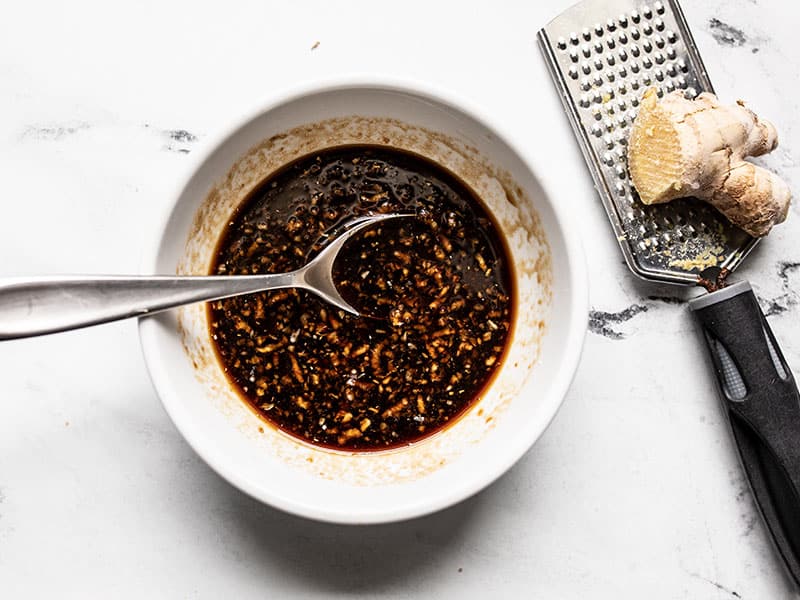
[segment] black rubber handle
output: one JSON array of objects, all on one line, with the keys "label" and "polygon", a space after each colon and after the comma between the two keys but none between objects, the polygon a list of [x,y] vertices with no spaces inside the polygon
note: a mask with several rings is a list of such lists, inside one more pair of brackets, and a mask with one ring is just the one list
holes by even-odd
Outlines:
[{"label": "black rubber handle", "polygon": [[715,369],[720,393],[754,497],[776,546],[796,584],[800,587],[800,396],[791,372],[747,281],[737,283],[692,301],[690,305],[703,331]]}]

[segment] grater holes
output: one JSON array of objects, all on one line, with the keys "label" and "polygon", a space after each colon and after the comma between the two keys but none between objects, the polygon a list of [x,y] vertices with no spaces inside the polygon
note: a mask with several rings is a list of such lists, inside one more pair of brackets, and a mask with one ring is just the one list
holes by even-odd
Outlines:
[{"label": "grater holes", "polygon": [[581,30],[581,36],[585,41],[589,41],[591,38],[591,33],[589,29],[585,27]]},{"label": "grater holes", "polygon": [[659,35],[655,35],[652,39],[656,47],[660,49],[664,48],[666,42],[665,41],[663,37]]},{"label": "grater holes", "polygon": [[558,49],[564,51],[567,47],[567,40],[563,37],[559,37],[557,40],[557,45]]},{"label": "grater holes", "polygon": [[675,48],[670,46],[666,49],[666,53],[667,57],[671,60],[675,59],[677,54]]},{"label": "grater holes", "polygon": [[602,128],[599,124],[595,123],[591,128],[591,133],[596,137],[600,137],[602,134]]},{"label": "grater holes", "polygon": [[623,197],[626,193],[626,187],[623,183],[619,182],[615,182],[614,188],[618,196]]},{"label": "grater holes", "polygon": [[614,158],[612,153],[610,152],[606,152],[603,156],[603,163],[610,167],[614,165]]},{"label": "grater holes", "polygon": [[676,65],[680,71],[685,73],[688,72],[688,67],[684,59],[680,58],[676,63]]},{"label": "grater holes", "polygon": [[602,42],[595,42],[593,48],[596,53],[601,54],[603,53],[604,49]]},{"label": "grater holes", "polygon": [[612,32],[616,30],[616,24],[614,20],[612,19],[608,19],[606,23],[606,29],[610,32]]},{"label": "grater holes", "polygon": [[627,35],[624,31],[622,32],[621,32],[617,38],[617,41],[621,44],[627,44],[629,40]]},{"label": "grater holes", "polygon": [[616,77],[615,73],[612,71],[608,71],[606,74],[606,78],[609,83],[610,81],[610,83],[615,81]]},{"label": "grater holes", "polygon": [[[591,89],[591,85],[590,80],[587,78],[589,77],[585,77],[581,79],[580,83],[580,87],[582,91],[587,91]],[[577,73],[577,68],[576,71]]]},{"label": "grater holes", "polygon": [[628,19],[626,15],[622,14],[618,16],[617,22],[620,27],[624,28],[628,26]]},{"label": "grater holes", "polygon": [[578,70],[573,64],[568,70],[568,75],[573,79],[577,79],[579,76]]},{"label": "grater holes", "polygon": [[652,52],[653,48],[653,46],[652,42],[648,39],[647,39],[642,42],[641,46],[643,50],[647,53],[648,53]]},{"label": "grater holes", "polygon": [[603,36],[604,32],[604,28],[602,24],[598,22],[599,23],[595,23],[594,27],[594,31],[595,35],[599,37]]},{"label": "grater holes", "polygon": [[616,44],[613,38],[608,38],[606,42],[606,44],[609,50],[613,50],[616,46]]},{"label": "grater holes", "polygon": [[[656,80],[660,82],[664,81],[665,77],[664,76],[664,72],[660,69],[656,69],[653,73],[654,76]],[[672,87],[673,87],[674,90],[674,84]],[[669,90],[667,91],[671,91],[673,90]]]},{"label": "grater holes", "polygon": [[630,47],[630,51],[632,56],[636,58],[640,56],[640,51],[639,47],[634,45]]},{"label": "grater holes", "polygon": [[590,105],[590,100],[588,96],[585,94],[580,95],[579,104],[582,108],[588,108]]},{"label": "grater holes", "polygon": [[666,59],[663,53],[659,52],[657,52],[654,56],[653,58],[656,64],[660,65],[664,63]]},{"label": "grater holes", "polygon": [[660,18],[656,18],[653,22],[653,24],[654,28],[658,31],[662,31],[665,29],[665,25],[664,21]]},{"label": "grater holes", "polygon": [[[628,54],[624,48],[618,52],[618,56],[619,60],[623,62],[627,61],[628,57]],[[622,70],[620,72],[621,76],[625,77],[623,73],[622,75]]]},{"label": "grater holes", "polygon": [[635,40],[639,40],[641,36],[640,31],[636,28],[632,28],[630,31],[630,35],[631,39]]},{"label": "grater holes", "polygon": [[685,90],[685,94],[684,94],[687,99],[694,99],[698,94],[697,90],[693,87],[689,87]]},{"label": "grater holes", "polygon": [[641,19],[641,17],[638,11],[634,10],[630,12],[631,21],[634,23],[639,23]]},{"label": "grater holes", "polygon": [[648,23],[647,23],[642,26],[642,31],[644,35],[649,36],[653,33],[653,26]]},{"label": "grater holes", "polygon": [[677,74],[677,70],[674,64],[670,62],[665,68],[665,69],[667,73],[670,77],[675,77]]},{"label": "grater holes", "polygon": [[[645,56],[641,61],[641,65],[645,70],[649,69],[653,66],[653,62],[652,60],[649,56]],[[649,85],[650,81],[645,82]],[[649,77],[646,73],[645,75]]]},{"label": "grater holes", "polygon": [[594,86],[598,87],[602,85],[603,84],[603,80],[600,74],[595,74],[592,81],[594,85]]},{"label": "grater holes", "polygon": [[615,168],[615,172],[618,178],[622,179],[626,179],[627,175],[625,168],[619,165],[618,164]]},{"label": "grater holes", "polygon": [[611,135],[607,134],[607,135],[603,136],[603,142],[606,148],[610,150],[613,149],[614,145],[614,141]]},{"label": "grater holes", "polygon": [[669,30],[665,32],[665,34],[666,40],[670,43],[675,43],[677,40],[677,35],[674,31],[670,30]]},{"label": "grater holes", "polygon": [[662,2],[659,1],[654,3],[653,7],[657,14],[660,14],[658,15],[664,14],[665,10],[665,8]]},{"label": "grater holes", "polygon": [[598,58],[594,60],[594,68],[599,71],[603,69],[603,63],[601,59]]},{"label": "grater holes", "polygon": [[667,93],[669,93],[673,92],[676,88],[675,89],[675,85],[672,81],[668,81],[665,85],[665,90],[666,88]]},{"label": "grater holes", "polygon": [[679,76],[676,81],[677,84],[679,88],[686,90],[688,85],[688,83],[685,78],[686,77],[680,76]]},{"label": "grater holes", "polygon": [[652,11],[649,6],[645,5],[641,7],[641,13],[646,19],[650,19],[653,15]]},{"label": "grater holes", "polygon": [[[614,56],[612,55],[608,55],[606,61],[607,62],[609,66],[613,66],[615,63],[616,62]],[[612,76],[613,78],[613,73]]]},{"label": "grater holes", "polygon": [[639,208],[638,197],[632,193],[625,197],[628,202],[629,208],[630,221],[639,221],[644,218],[644,214],[640,207]]},{"label": "grater holes", "polygon": [[[640,81],[645,85],[643,86],[648,86],[652,84],[652,79],[650,73],[644,73]],[[649,59],[645,59],[647,60],[642,62],[642,63],[645,68],[649,68],[652,63],[650,63]]]},{"label": "grater holes", "polygon": [[575,49],[571,49],[569,53],[570,60],[574,63],[578,63],[579,57],[578,53]]},{"label": "grater holes", "polygon": [[584,61],[581,65],[581,70],[585,75],[589,75],[591,72],[591,67],[588,62]]},{"label": "grater holes", "polygon": [[579,43],[579,38],[577,33],[572,31],[569,35],[569,40],[571,45],[577,46]]},{"label": "grater holes", "polygon": [[589,45],[588,44],[584,44],[582,45],[581,46],[581,53],[585,58],[589,58],[591,55],[591,49]]}]

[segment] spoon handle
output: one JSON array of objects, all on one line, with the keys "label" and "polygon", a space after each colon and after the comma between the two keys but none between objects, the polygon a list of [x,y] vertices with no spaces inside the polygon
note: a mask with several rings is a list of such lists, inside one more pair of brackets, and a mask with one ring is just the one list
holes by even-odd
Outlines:
[{"label": "spoon handle", "polygon": [[151,314],[191,303],[214,300],[259,291],[303,285],[296,272],[247,276],[64,276],[0,279],[0,340],[8,340],[64,331],[127,318]]}]

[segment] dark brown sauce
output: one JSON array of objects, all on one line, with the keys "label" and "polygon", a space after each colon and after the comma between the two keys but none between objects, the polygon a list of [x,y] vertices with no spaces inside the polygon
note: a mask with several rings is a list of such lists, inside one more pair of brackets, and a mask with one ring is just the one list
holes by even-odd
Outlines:
[{"label": "dark brown sauce", "polygon": [[334,266],[334,279],[344,298],[368,317],[353,317],[302,290],[290,289],[242,296],[208,304],[211,335],[225,372],[245,400],[269,423],[311,444],[344,450],[380,450],[407,444],[431,435],[460,416],[480,395],[502,361],[512,321],[512,266],[497,227],[472,191],[447,170],[419,156],[378,146],[348,146],[329,149],[298,159],[260,184],[236,211],[220,241],[211,273],[220,274],[248,274],[291,271],[302,266],[318,252],[333,231],[356,216],[389,212],[413,212],[414,217],[384,221],[355,236],[342,250]]}]

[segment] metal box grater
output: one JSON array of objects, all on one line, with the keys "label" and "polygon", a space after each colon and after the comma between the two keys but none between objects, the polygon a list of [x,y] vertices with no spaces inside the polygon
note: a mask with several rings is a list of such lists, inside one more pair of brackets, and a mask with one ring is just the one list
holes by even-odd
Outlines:
[{"label": "metal box grater", "polygon": [[657,87],[659,96],[677,89],[690,98],[713,89],[679,5],[673,0],[642,6],[631,0],[586,0],[567,10],[538,32],[539,43],[589,168],[629,267],[636,274],[646,279],[685,284],[697,283],[700,272],[714,266],[735,269],[758,241],[732,225],[712,207],[696,200],[678,200],[665,204],[647,206],[641,203],[630,182],[627,166],[627,140],[643,93],[650,86]]}]

